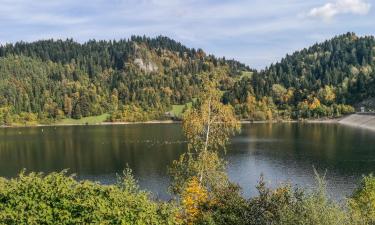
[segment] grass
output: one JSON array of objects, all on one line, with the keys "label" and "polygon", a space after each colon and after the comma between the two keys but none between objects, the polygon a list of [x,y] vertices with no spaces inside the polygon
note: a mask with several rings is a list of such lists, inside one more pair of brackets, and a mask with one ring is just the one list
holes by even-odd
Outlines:
[{"label": "grass", "polygon": [[96,124],[101,123],[106,121],[109,116],[110,115],[106,113],[101,115],[96,116],[84,117],[80,119],[75,119],[67,118],[60,121],[58,121],[55,123],[61,125],[76,124]]},{"label": "grass", "polygon": [[192,102],[188,102],[188,103],[180,105],[172,105],[172,109],[173,110],[169,111],[173,116],[177,117],[181,117],[184,109],[185,107],[189,108],[192,107]]},{"label": "grass", "polygon": [[28,122],[24,123],[20,122],[14,122],[10,125],[18,127],[27,126],[34,126],[38,125],[38,122],[36,121],[31,121],[33,122]]},{"label": "grass", "polygon": [[253,74],[253,72],[246,71],[242,71],[240,78],[239,76],[239,80],[240,80],[245,77],[250,78],[250,80]]}]

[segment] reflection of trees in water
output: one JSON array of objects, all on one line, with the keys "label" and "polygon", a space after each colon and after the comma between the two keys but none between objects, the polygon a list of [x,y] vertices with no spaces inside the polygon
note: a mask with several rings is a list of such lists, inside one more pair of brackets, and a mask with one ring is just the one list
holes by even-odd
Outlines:
[{"label": "reflection of trees in water", "polygon": [[[127,164],[133,169],[136,174],[147,174],[155,172],[165,174],[166,168],[185,148],[184,141],[181,141],[181,135],[179,126],[175,125],[152,125],[148,127],[133,125],[135,126],[123,126],[67,127],[59,127],[55,129],[51,127],[45,128],[42,133],[40,128],[32,128],[24,129],[22,134],[15,133],[0,134],[9,139],[6,141],[0,139],[0,170],[4,176],[12,176],[19,172],[19,170],[25,167],[29,170],[49,172],[69,168],[71,172],[82,174],[98,174],[120,172],[125,168]],[[9,141],[11,138],[17,141]]]},{"label": "reflection of trees in water", "polygon": [[[357,170],[365,172],[375,169],[375,164],[371,163],[359,163],[359,161],[375,159],[375,152],[370,149],[374,144],[375,136],[375,132],[343,126],[335,124],[317,124],[313,123],[309,124],[293,123],[279,123],[277,124],[251,124],[243,126],[240,143],[235,143],[234,148],[246,149],[246,151],[255,155],[259,154],[276,159],[295,160],[300,163],[306,163],[310,166],[313,164],[318,164],[328,168],[337,168],[341,170]],[[241,140],[246,138],[252,141],[245,142]]]},{"label": "reflection of trees in water", "polygon": [[[181,134],[180,126],[175,124],[154,125],[104,126],[55,127],[21,128],[0,129],[0,176],[13,176],[18,173],[20,169],[25,168],[30,171],[42,171],[47,172],[70,168],[70,171],[82,175],[100,175],[106,173],[121,172],[127,164],[132,168],[137,176],[156,174],[164,175],[168,165],[184,151],[186,146]],[[375,170],[375,151],[373,151],[375,132],[331,124],[293,124],[282,123],[278,124],[255,124],[243,125],[241,135],[235,138],[234,142],[227,151],[230,156],[243,152],[279,160],[283,160],[287,163],[294,159],[297,163],[306,164],[310,170],[312,164],[318,163],[325,168],[337,168],[344,171],[348,170],[366,173]]]}]

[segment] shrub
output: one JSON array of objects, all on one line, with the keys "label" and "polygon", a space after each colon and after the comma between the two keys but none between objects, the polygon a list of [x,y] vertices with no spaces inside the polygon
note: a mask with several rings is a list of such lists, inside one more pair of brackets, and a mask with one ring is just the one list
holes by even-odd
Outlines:
[{"label": "shrub", "polygon": [[162,109],[149,109],[147,110],[142,108],[135,105],[125,105],[122,110],[118,110],[111,113],[111,115],[109,119],[111,122],[134,122],[147,121],[152,120],[159,119],[162,117],[163,111]]},{"label": "shrub", "polygon": [[284,205],[280,212],[279,216],[280,221],[274,221],[273,224],[298,225],[338,225],[349,224],[349,218],[346,211],[339,205],[329,199],[326,192],[326,188],[324,180],[316,172],[316,178],[318,183],[317,187],[310,192],[305,192],[301,195],[292,195],[292,199],[289,204]]},{"label": "shrub", "polygon": [[371,175],[363,178],[361,183],[358,188],[354,192],[350,199],[349,197],[348,203],[352,217],[353,223],[358,224],[375,224],[375,178]]},{"label": "shrub", "polygon": [[100,224],[176,224],[175,215],[176,209],[171,205],[164,203],[158,203],[151,200],[150,195],[146,192],[139,190],[136,183],[128,171],[123,179],[117,185],[101,185],[97,183],[86,181],[78,182],[71,176],[67,176],[66,172],[54,173],[45,176],[35,173],[25,174],[23,171],[17,178],[8,180],[4,179],[0,179],[0,224]]},{"label": "shrub", "polygon": [[190,225],[195,224],[197,220],[199,220],[202,216],[202,207],[203,205],[208,203],[209,201],[208,191],[205,188],[205,187],[201,185],[197,177],[194,177],[188,181],[184,190],[181,196],[181,201],[183,209],[183,213],[181,213],[180,217],[185,223]]},{"label": "shrub", "polygon": [[217,225],[238,224],[246,224],[246,221],[249,221],[249,208],[248,202],[241,194],[239,186],[231,183],[227,186],[216,190],[212,193],[212,199],[209,204],[204,205],[203,210],[204,212],[202,218],[197,222],[200,224],[213,224]]}]

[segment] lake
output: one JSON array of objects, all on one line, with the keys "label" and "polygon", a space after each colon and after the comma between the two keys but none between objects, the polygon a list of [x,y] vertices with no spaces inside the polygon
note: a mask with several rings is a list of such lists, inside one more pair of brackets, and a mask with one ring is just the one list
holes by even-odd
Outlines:
[{"label": "lake", "polygon": [[[133,124],[131,125],[40,127],[28,128],[0,128],[0,176],[7,177],[15,177],[23,167],[30,171],[40,171],[45,172],[60,171],[68,167],[70,173],[76,173],[78,179],[88,179],[107,184],[116,182],[117,177],[127,165],[132,169],[142,188],[152,191],[159,198],[168,199],[167,189],[169,181],[166,168],[186,150],[186,144],[179,124]],[[255,187],[259,179],[260,173],[264,175],[266,181],[272,186],[287,182],[302,187],[310,187],[314,185],[314,167],[321,174],[326,173],[326,177],[329,194],[334,198],[341,199],[349,195],[361,179],[362,174],[368,174],[375,171],[375,132],[336,124],[316,124],[280,123],[278,124],[243,124],[241,134],[234,137],[225,157],[228,161],[228,172],[231,180],[240,184],[246,196],[252,196],[257,193]]]}]

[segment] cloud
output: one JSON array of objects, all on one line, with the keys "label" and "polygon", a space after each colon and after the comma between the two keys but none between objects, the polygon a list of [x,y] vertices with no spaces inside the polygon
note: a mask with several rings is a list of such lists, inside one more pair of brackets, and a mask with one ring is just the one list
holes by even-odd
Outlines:
[{"label": "cloud", "polygon": [[[134,34],[152,36],[163,35],[168,36],[190,47],[201,48],[209,53],[230,58],[235,58],[253,67],[262,68],[289,53],[330,37],[351,31],[361,34],[374,35],[375,14],[369,13],[371,0],[290,0],[286,1],[272,0],[122,0],[0,0],[0,44],[19,41],[31,41],[52,38],[72,38],[80,42],[84,42],[90,39],[116,39],[127,38]],[[354,20],[349,16],[344,16],[338,20],[334,20],[330,23],[322,23],[318,20],[313,20],[308,17],[331,19],[340,14],[365,14],[369,14],[360,20]]]},{"label": "cloud", "polygon": [[365,0],[337,0],[336,2],[332,3],[326,3],[325,5],[311,9],[308,15],[311,17],[320,18],[321,18],[328,21],[340,14],[347,14],[366,15],[369,11],[371,7],[371,4],[366,2]]}]

